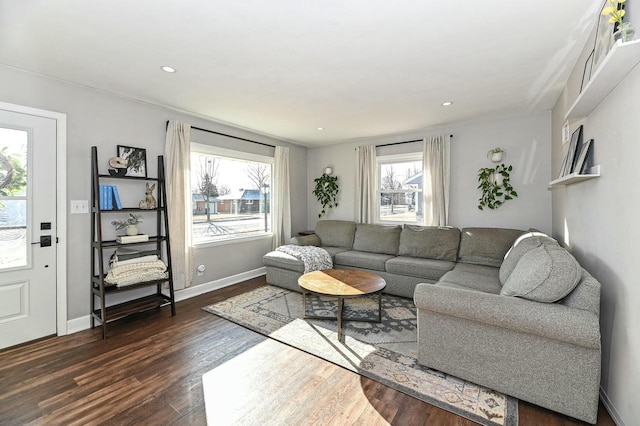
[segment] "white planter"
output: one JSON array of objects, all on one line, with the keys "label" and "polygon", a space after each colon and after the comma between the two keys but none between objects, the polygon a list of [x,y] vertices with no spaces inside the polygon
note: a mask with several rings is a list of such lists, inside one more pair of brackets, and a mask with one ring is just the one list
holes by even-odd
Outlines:
[{"label": "white planter", "polygon": [[126,231],[126,235],[137,235],[138,233],[138,227],[135,225],[128,225],[126,228],[125,233]]}]

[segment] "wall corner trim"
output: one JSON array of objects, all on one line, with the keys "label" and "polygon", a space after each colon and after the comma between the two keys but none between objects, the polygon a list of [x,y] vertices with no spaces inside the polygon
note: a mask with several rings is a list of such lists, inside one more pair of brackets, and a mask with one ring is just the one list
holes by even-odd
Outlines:
[{"label": "wall corner trim", "polygon": [[600,398],[604,406],[611,416],[612,419],[617,426],[626,426],[615,407],[602,387],[600,387]]}]

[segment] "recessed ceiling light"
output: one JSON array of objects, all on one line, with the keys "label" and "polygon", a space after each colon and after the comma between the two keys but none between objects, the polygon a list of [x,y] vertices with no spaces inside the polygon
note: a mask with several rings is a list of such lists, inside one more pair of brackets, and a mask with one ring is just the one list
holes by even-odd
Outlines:
[{"label": "recessed ceiling light", "polygon": [[324,127],[317,127],[318,132],[319,131],[323,131],[324,129]]},{"label": "recessed ceiling light", "polygon": [[166,72],[169,73],[175,73],[176,71],[176,69],[170,66],[162,66],[161,69]]},{"label": "recessed ceiling light", "polygon": [[451,101],[448,101],[444,102],[440,105],[445,106],[449,106],[453,104],[453,102]]}]

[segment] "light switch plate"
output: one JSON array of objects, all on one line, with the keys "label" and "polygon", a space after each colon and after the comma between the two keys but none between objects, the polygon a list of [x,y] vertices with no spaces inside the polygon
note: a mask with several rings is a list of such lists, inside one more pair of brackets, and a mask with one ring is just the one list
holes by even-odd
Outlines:
[{"label": "light switch plate", "polygon": [[89,207],[88,200],[71,200],[71,204],[70,213],[73,214],[80,214],[89,213]]}]

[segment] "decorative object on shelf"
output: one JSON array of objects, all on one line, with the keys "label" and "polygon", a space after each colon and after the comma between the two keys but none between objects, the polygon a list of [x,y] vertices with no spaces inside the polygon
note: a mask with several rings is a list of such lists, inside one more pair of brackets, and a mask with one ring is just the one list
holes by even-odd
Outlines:
[{"label": "decorative object on shelf", "polygon": [[125,220],[115,220],[110,223],[115,226],[116,230],[119,230],[125,228],[126,230],[126,235],[138,235],[138,230],[137,225],[143,222],[141,215],[135,215],[130,213],[128,218]]},{"label": "decorative object on shelf", "polygon": [[580,149],[579,154],[575,163],[573,172],[575,172],[579,174],[583,174],[586,170],[588,165],[588,161],[587,160],[591,151],[591,148],[593,144],[593,139],[590,139],[583,142]]},{"label": "decorative object on shelf", "polygon": [[502,161],[503,160],[503,156],[506,152],[505,150],[499,147],[497,147],[488,151],[487,156],[492,162],[497,163]]},{"label": "decorative object on shelf", "polygon": [[125,176],[127,173],[127,169],[125,168],[119,168],[115,169],[108,169],[109,174],[112,176]]},{"label": "decorative object on shelf", "polygon": [[594,50],[594,56],[592,69],[597,70],[609,51],[613,44],[613,35],[621,22],[625,13],[624,8],[624,4],[625,0],[608,0],[604,2],[599,15],[598,24],[596,30],[596,34]]},{"label": "decorative object on shelf", "polygon": [[481,168],[478,173],[478,189],[481,189],[482,194],[479,200],[478,209],[483,210],[485,206],[491,209],[496,209],[506,202],[518,196],[518,194],[510,183],[510,173],[514,168],[510,165],[501,164],[491,168]]},{"label": "decorative object on shelf", "polygon": [[624,22],[619,25],[618,29],[613,35],[615,41],[621,40],[623,43],[631,41],[635,39],[635,30],[629,22]]},{"label": "decorative object on shelf", "polygon": [[109,164],[112,168],[108,169],[109,174],[113,176],[125,176],[127,173],[127,160],[121,157],[113,157],[109,160]]},{"label": "decorative object on shelf", "polygon": [[566,154],[563,161],[560,171],[559,178],[563,177],[573,172],[576,158],[576,152],[582,144],[582,134],[583,126],[581,125],[572,133],[570,144]]},{"label": "decorative object on shelf", "polygon": [[156,186],[155,184],[149,185],[149,183],[146,183],[145,198],[139,202],[139,209],[155,209],[157,206],[157,202],[155,198],[152,193]]},{"label": "decorative object on shelf", "polygon": [[142,177],[147,178],[146,153],[146,149],[117,145],[117,155],[127,161],[127,173],[129,176]]},{"label": "decorative object on shelf", "polygon": [[[583,92],[582,91],[586,86],[590,79],[593,68],[594,56],[595,49],[592,49],[592,50],[585,63],[583,73],[580,91],[581,94]],[[567,136],[567,140],[568,142],[568,138]],[[564,138],[563,141],[564,143]]]},{"label": "decorative object on shelf", "polygon": [[324,172],[319,178],[314,179],[315,186],[313,193],[322,205],[322,211],[318,215],[319,218],[323,216],[328,208],[337,207],[338,205],[337,200],[337,196],[339,189],[337,176],[331,176]]}]

